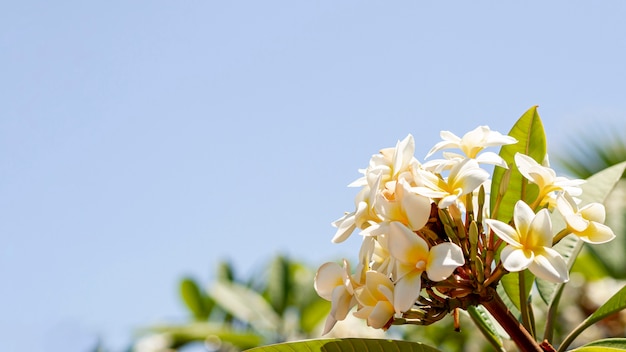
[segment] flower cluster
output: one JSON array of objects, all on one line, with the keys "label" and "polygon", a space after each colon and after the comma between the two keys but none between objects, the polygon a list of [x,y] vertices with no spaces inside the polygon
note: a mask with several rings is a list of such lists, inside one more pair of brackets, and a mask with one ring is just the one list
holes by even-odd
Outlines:
[{"label": "flower cluster", "polygon": [[[355,271],[345,259],[342,265],[332,262],[323,264],[318,270],[315,281],[315,289],[322,298],[332,302],[332,309],[327,319],[324,334],[330,331],[336,322],[344,319],[356,306],[355,316],[364,319],[370,327],[386,329],[393,324],[430,324],[459,308],[463,309],[489,300],[501,277],[510,272],[519,272],[527,269],[538,278],[558,283],[568,281],[568,268],[564,259],[552,246],[571,233],[590,243],[604,243],[616,236],[604,223],[604,206],[595,202],[579,209],[577,197],[581,195],[581,181],[558,177],[545,158],[539,162],[528,155],[517,153],[514,157],[514,165],[508,165],[502,157],[483,149],[516,144],[516,139],[481,126],[459,137],[448,131],[441,132],[442,140],[427,153],[426,159],[441,150],[458,149],[462,153],[442,152],[443,158],[422,163],[414,157],[415,142],[411,135],[398,142],[395,147],[383,149],[372,157],[367,168],[360,170],[363,175],[349,186],[362,188],[355,199],[355,210],[332,223],[337,229],[333,242],[344,242],[357,228],[363,239]],[[536,190],[533,199],[519,199],[514,205],[512,219],[501,219],[495,215],[503,192],[507,187],[506,172],[495,193],[491,188],[490,173],[484,169],[484,165],[506,169],[513,168]],[[560,213],[567,224],[564,229],[552,229],[551,213]]]}]

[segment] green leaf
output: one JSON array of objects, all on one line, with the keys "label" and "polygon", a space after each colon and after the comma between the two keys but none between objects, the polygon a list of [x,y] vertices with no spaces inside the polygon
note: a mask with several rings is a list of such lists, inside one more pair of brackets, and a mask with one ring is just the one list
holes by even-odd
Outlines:
[{"label": "green leaf", "polygon": [[327,317],[331,310],[331,303],[323,299],[319,298],[313,301],[308,305],[302,308],[300,314],[300,326],[303,332],[311,334],[317,326]]},{"label": "green leaf", "polygon": [[[528,305],[528,302],[520,302],[520,284],[519,277],[518,273],[510,273],[503,276],[500,281],[505,292],[508,297],[518,311],[522,312],[522,304]],[[535,278],[533,274],[529,270],[525,270],[522,272],[524,276],[525,288],[524,297],[529,297],[530,292]]]},{"label": "green leaf", "polygon": [[194,280],[190,278],[185,278],[181,281],[180,288],[180,294],[185,304],[196,320],[204,320],[208,319],[212,308],[211,301],[203,294]]},{"label": "green leaf", "polygon": [[[597,173],[588,178],[586,183],[581,186],[583,192],[580,197],[581,201],[581,207],[587,204],[596,202],[603,203],[620,179],[626,168],[626,162],[622,162]],[[560,242],[553,248],[563,256],[567,263],[570,269],[583,246],[583,242],[574,235],[569,235]],[[538,278],[537,283],[537,287],[540,295],[546,304],[551,305],[558,290],[559,286],[564,284],[555,284]],[[557,232],[564,228],[565,224],[561,216],[555,210],[551,217],[554,231]]]},{"label": "green leaf", "polygon": [[486,310],[483,306],[470,306],[467,310],[472,320],[488,341],[494,348],[501,352],[505,352],[500,334],[498,333],[497,324],[492,317]]},{"label": "green leaf", "polygon": [[[547,148],[546,143],[546,138],[542,122],[537,112],[537,106],[534,106],[524,113],[518,120],[512,128],[508,135],[517,139],[519,143],[503,146],[499,154],[506,162],[509,168],[508,184],[501,184],[507,180],[503,179],[507,170],[500,167],[495,167],[492,179],[490,207],[493,218],[507,223],[512,219],[514,206],[517,201],[521,199],[531,203],[538,194],[538,189],[536,185],[528,183],[518,170],[513,158],[517,152],[530,156],[539,163],[542,163],[545,157]],[[497,207],[496,206],[500,192],[501,186],[506,189]]]},{"label": "green leaf", "polygon": [[626,351],[626,338],[609,338],[595,341],[585,345],[579,348],[572,350],[572,352],[600,352],[607,351],[605,352],[622,351]]},{"label": "green leaf", "polygon": [[218,263],[217,274],[217,280],[220,281],[225,281],[230,282],[235,281],[235,277],[234,270],[232,264],[226,261],[225,261]]},{"label": "green leaf", "polygon": [[414,342],[392,340],[374,339],[346,338],[348,339],[320,339],[278,344],[259,347],[246,350],[252,352],[330,352],[353,351],[377,351],[420,352],[439,352],[440,350],[420,343]]},{"label": "green leaf", "polygon": [[276,256],[270,265],[266,294],[269,302],[277,313],[282,316],[288,304],[288,297],[291,285],[292,287],[289,272],[289,262],[282,256]]},{"label": "green leaf", "polygon": [[565,339],[559,348],[559,351],[563,351],[573,342],[575,338],[587,328],[606,317],[618,312],[625,308],[626,308],[626,285],[614,295],[575,328]]},{"label": "green leaf", "polygon": [[277,331],[280,323],[280,318],[267,301],[258,293],[242,285],[230,282],[216,282],[209,291],[210,295],[220,307],[238,319],[249,324],[256,329],[260,331]]},{"label": "green leaf", "polygon": [[241,349],[245,349],[258,346],[263,343],[263,338],[257,334],[249,332],[241,332],[226,328],[221,324],[200,322],[183,325],[160,325],[149,328],[149,331],[166,334],[171,340],[171,347],[177,348],[193,341],[201,341],[212,340],[216,342],[220,341],[229,343]]}]

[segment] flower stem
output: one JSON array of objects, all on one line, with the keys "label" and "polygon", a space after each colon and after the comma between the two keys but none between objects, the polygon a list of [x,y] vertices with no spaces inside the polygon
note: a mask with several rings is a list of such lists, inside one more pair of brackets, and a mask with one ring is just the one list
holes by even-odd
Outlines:
[{"label": "flower stem", "polygon": [[544,351],[531,335],[517,319],[512,314],[498,295],[494,294],[492,299],[481,302],[483,305],[489,312],[500,324],[516,344],[521,352],[542,352]]}]

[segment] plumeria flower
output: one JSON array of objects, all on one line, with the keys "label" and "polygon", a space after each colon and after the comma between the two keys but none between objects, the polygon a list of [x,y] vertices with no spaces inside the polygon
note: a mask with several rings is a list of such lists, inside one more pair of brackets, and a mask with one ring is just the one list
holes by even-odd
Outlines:
[{"label": "plumeria flower", "polygon": [[347,315],[351,308],[358,304],[354,295],[354,289],[355,283],[350,274],[350,267],[348,262],[344,258],[344,267],[342,268],[339,264],[332,262],[325,263],[317,271],[314,283],[314,287],[319,296],[331,302],[331,311],[327,318],[323,334],[328,333],[337,322],[343,320]]},{"label": "plumeria flower", "polygon": [[[429,152],[426,157],[427,158],[436,152],[443,149],[456,148],[461,149],[467,158],[475,159],[480,163],[497,165],[506,168],[506,162],[499,156],[492,152],[486,152],[478,155],[481,151],[487,147],[506,145],[517,143],[516,139],[512,137],[504,135],[496,131],[491,131],[488,126],[480,126],[475,129],[467,133],[461,138],[449,131],[441,131],[440,135],[443,140],[435,145]],[[457,157],[451,154],[445,157],[449,159]]]},{"label": "plumeria flower", "polygon": [[433,281],[442,281],[449,277],[456,268],[464,264],[464,256],[461,248],[455,244],[447,242],[436,245],[430,249],[426,241],[401,223],[393,222],[390,226],[390,230],[388,242],[390,254],[395,258],[396,262],[397,277],[393,303],[396,313],[400,314],[409,310],[415,303],[420,294],[422,273],[426,272],[429,279]]},{"label": "plumeria flower", "polygon": [[362,266],[372,270],[391,275],[393,273],[394,263],[393,257],[388,253],[388,236],[384,234],[374,236],[364,236],[362,244],[359,252],[359,256]]},{"label": "plumeria flower", "polygon": [[616,237],[612,229],[604,224],[605,218],[605,207],[599,203],[591,203],[579,209],[573,199],[566,193],[562,193],[556,198],[557,208],[564,218],[566,222],[568,230],[577,236],[582,240],[588,243],[599,244],[608,242]]},{"label": "plumeria flower", "polygon": [[419,163],[414,156],[415,144],[413,136],[410,133],[406,138],[398,142],[394,148],[385,148],[381,150],[379,154],[376,154],[371,157],[368,168],[360,171],[365,175],[351,183],[348,187],[353,187],[369,185],[373,185],[380,176],[381,178],[380,187],[384,187],[388,181],[397,180],[402,173],[411,173],[413,169],[419,166]]},{"label": "plumeria flower", "polygon": [[511,272],[519,272],[527,268],[536,276],[545,280],[557,283],[567,282],[569,278],[568,269],[563,257],[552,248],[552,227],[548,210],[544,208],[535,215],[532,209],[524,202],[520,200],[515,204],[514,213],[514,220],[515,228],[501,221],[490,219],[485,220],[491,229],[504,241],[508,244],[501,250],[501,260],[505,269]]},{"label": "plumeria flower", "polygon": [[431,202],[429,198],[411,191],[411,188],[406,180],[402,179],[396,182],[390,182],[389,185],[395,188],[390,190],[386,188],[379,192],[375,204],[375,208],[376,212],[384,221],[369,226],[369,227],[360,233],[365,236],[376,236],[388,233],[387,226],[392,222],[401,222],[412,230],[418,230],[425,226],[430,216],[431,206]]},{"label": "plumeria flower", "polygon": [[346,214],[332,223],[332,226],[338,228],[332,240],[333,243],[340,243],[346,240],[356,228],[365,229],[373,223],[377,223],[383,220],[374,212],[374,205],[381,177],[379,177],[373,188],[366,186],[358,193],[355,200],[356,206],[356,211]]},{"label": "plumeria flower", "polygon": [[460,197],[473,191],[477,188],[489,178],[489,173],[479,167],[477,161],[473,159],[466,159],[453,167],[445,180],[440,176],[427,171],[420,170],[419,174],[424,185],[412,188],[417,193],[430,198],[439,200],[438,203],[439,208],[445,208],[457,201]]},{"label": "plumeria flower", "polygon": [[573,180],[563,177],[557,176],[554,170],[546,166],[541,165],[528,155],[517,153],[514,158],[517,168],[524,177],[539,187],[539,193],[538,197],[540,206],[553,203],[553,198],[555,191],[564,191],[575,197],[582,194],[582,190],[579,186],[586,181],[577,179]]},{"label": "plumeria flower", "polygon": [[366,272],[364,285],[357,289],[355,293],[359,306],[358,310],[353,315],[357,317],[366,320],[368,326],[375,328],[386,329],[390,326],[394,315],[394,307],[393,303],[394,295],[394,283],[384,274],[371,270]]}]

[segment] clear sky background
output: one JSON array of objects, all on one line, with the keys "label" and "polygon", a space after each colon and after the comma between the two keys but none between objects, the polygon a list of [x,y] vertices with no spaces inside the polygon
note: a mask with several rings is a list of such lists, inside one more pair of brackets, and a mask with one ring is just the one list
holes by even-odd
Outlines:
[{"label": "clear sky background", "polygon": [[440,129],[462,134],[482,124],[505,133],[524,111],[537,104],[548,136],[550,153],[563,152],[577,133],[587,133],[607,123],[622,126],[626,116],[626,7],[625,1],[340,1],[13,1],[0,4],[0,351],[83,351],[99,337],[112,351],[124,349],[134,329],[160,321],[181,321],[186,313],[178,298],[177,283],[182,275],[191,275],[208,284],[218,261],[229,258],[244,277],[281,252],[315,266],[344,256],[355,258],[359,244],[357,235],[343,245],[333,245],[331,222],[353,208],[354,190],[346,187],[375,152],[413,133],[420,161],[439,138]]}]

